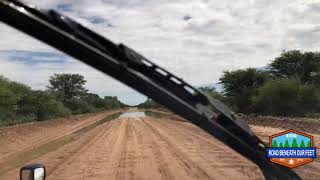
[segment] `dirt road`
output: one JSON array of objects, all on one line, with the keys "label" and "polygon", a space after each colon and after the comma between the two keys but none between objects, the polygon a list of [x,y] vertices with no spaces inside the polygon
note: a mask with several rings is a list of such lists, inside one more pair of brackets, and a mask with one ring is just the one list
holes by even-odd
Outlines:
[{"label": "dirt road", "polygon": [[[102,124],[89,131],[78,136],[68,143],[31,160],[26,163],[40,162],[46,165],[48,172],[48,179],[56,180],[73,179],[71,180],[110,179],[192,179],[263,179],[261,174],[256,166],[224,145],[196,127],[186,122],[177,121],[173,121],[169,119],[158,119],[146,116],[147,117],[139,116],[134,117],[126,116]],[[301,175],[310,179],[313,177],[319,177],[320,167],[319,163],[315,162],[298,170]],[[0,174],[0,179],[18,179],[18,167]],[[259,127],[255,127],[255,131],[265,133],[266,130]],[[275,129],[267,129],[271,131],[278,131]],[[0,172],[4,168],[0,166]]]},{"label": "dirt road", "polygon": [[67,135],[90,124],[100,120],[106,116],[117,111],[110,111],[94,114],[80,115],[74,116],[70,118],[50,120],[51,121],[38,122],[28,123],[14,126],[10,127],[6,127],[0,128],[0,145],[1,143],[0,152],[0,163],[18,152],[29,150],[38,146],[45,143],[52,141],[56,139]]}]

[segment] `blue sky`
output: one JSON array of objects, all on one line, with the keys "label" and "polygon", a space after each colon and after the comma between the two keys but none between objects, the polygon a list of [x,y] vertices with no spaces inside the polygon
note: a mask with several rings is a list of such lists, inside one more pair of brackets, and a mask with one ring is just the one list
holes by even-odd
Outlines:
[{"label": "blue sky", "polygon": [[[122,42],[169,70],[196,86],[216,83],[224,70],[232,70],[240,68],[265,66],[276,56],[280,54],[282,50],[299,49],[308,51],[317,50],[320,44],[320,27],[319,18],[320,2],[317,0],[313,1],[291,0],[278,0],[274,1],[264,0],[257,1],[253,0],[236,1],[228,0],[223,1],[193,0],[103,0],[24,0],[27,2],[36,4],[43,8],[53,8],[68,16],[73,18],[82,24],[118,43]],[[88,79],[87,88],[92,92],[97,93],[102,96],[108,95],[117,96],[124,102],[130,104],[137,104],[147,99],[133,90],[60,52],[29,37],[5,25],[0,23],[1,40],[0,45],[0,70],[1,74],[13,80],[27,84],[36,89],[44,89],[48,82],[48,78],[55,73],[81,73]]]},{"label": "blue sky", "polygon": [[272,139],[274,140],[272,141],[276,140],[279,147],[280,143],[282,143],[284,147],[285,144],[285,141],[288,140],[290,146],[291,146],[294,139],[296,138],[297,142],[297,143],[300,147],[301,141],[304,141],[305,145],[306,146],[310,140],[310,138],[303,136],[300,135],[295,133],[289,132],[291,133],[287,133],[290,135],[294,135],[296,136],[292,136],[286,137],[286,135],[282,135]]}]

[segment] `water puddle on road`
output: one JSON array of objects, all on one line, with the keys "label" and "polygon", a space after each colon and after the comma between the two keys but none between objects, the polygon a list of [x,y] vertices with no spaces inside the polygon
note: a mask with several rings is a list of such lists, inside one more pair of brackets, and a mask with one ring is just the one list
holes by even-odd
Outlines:
[{"label": "water puddle on road", "polygon": [[145,112],[126,112],[122,114],[121,114],[119,118],[141,118],[146,117],[146,116]]}]

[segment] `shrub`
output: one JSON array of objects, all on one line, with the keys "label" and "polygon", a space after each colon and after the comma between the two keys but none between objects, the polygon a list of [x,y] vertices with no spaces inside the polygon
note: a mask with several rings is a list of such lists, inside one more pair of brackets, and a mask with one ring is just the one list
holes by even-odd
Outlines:
[{"label": "shrub", "polygon": [[118,97],[112,96],[106,96],[104,97],[105,107],[107,109],[113,109],[122,107],[122,103],[116,98]]},{"label": "shrub", "polygon": [[19,105],[19,111],[21,114],[28,115],[34,115],[36,116],[36,120],[40,121],[53,118],[66,116],[70,115],[70,110],[64,106],[62,102],[58,101],[55,96],[45,91],[35,91],[26,96],[20,100]]},{"label": "shrub", "polygon": [[47,100],[42,102],[39,107],[37,115],[37,120],[40,121],[48,119],[50,119],[58,117],[63,117],[67,116],[71,114],[69,109],[66,108],[62,103],[57,101],[54,99],[49,99]]},{"label": "shrub", "polygon": [[85,93],[87,94],[84,94],[81,98],[87,102],[87,103],[91,105],[95,108],[101,109],[105,107],[106,103],[104,100],[105,99],[100,98],[97,94],[89,93]]},{"label": "shrub", "polygon": [[4,117],[3,114],[0,114],[0,126],[9,126],[22,123],[30,122],[36,119],[36,117],[32,115],[17,115],[15,114],[9,117],[9,116]]},{"label": "shrub", "polygon": [[[35,91],[23,84],[11,81],[0,75],[0,126],[7,125],[11,125],[35,120],[40,121],[54,118],[67,116],[71,114],[75,114],[88,113],[102,111],[106,109],[118,108],[124,106],[116,97],[106,97],[103,99],[96,94],[90,93],[84,93],[87,91],[81,87],[83,91],[78,90],[76,95],[66,97],[66,95],[54,88],[49,89],[45,91]],[[81,86],[84,85],[85,81],[81,75],[61,75],[62,81],[74,78],[81,80]],[[74,84],[69,84],[71,88]],[[50,81],[52,86],[52,81]]]},{"label": "shrub", "polygon": [[148,108],[146,109],[151,108],[159,108],[163,107],[163,106],[151,99],[147,99],[146,101],[138,105],[138,107],[143,108]]},{"label": "shrub", "polygon": [[[0,124],[3,125],[11,125],[14,123],[13,119],[17,120],[16,114],[18,109],[18,103],[19,101],[26,93],[31,91],[32,90],[28,87],[24,85],[18,83],[12,82],[5,78],[1,76],[0,77]],[[23,119],[22,117],[21,120]]]},{"label": "shrub", "polygon": [[221,84],[223,85],[224,89],[223,93],[227,99],[225,99],[229,105],[235,107],[235,110],[245,113],[251,112],[251,100],[252,96],[256,94],[257,89],[262,86],[265,82],[269,80],[269,76],[268,73],[264,72],[251,68],[243,69],[232,71],[227,71],[223,72],[223,76],[219,79]]},{"label": "shrub", "polygon": [[2,115],[7,114],[9,114],[14,113],[17,109],[17,105],[18,99],[12,91],[7,87],[0,87],[0,112]]},{"label": "shrub", "polygon": [[320,105],[320,87],[318,87],[314,85],[305,84],[305,85],[300,86],[299,91],[298,101],[299,105],[299,109],[300,113],[305,114],[309,116],[313,114],[316,115],[316,113],[319,113]]},{"label": "shrub", "polygon": [[73,98],[69,100],[66,104],[66,105],[72,112],[72,114],[78,114],[94,112],[96,111],[94,107],[88,103],[83,99],[77,98]]},{"label": "shrub", "polygon": [[259,112],[266,114],[283,115],[290,115],[297,112],[298,104],[298,97],[300,82],[296,80],[274,80],[266,83],[263,87],[259,88],[257,95],[252,98],[254,108]]},{"label": "shrub", "polygon": [[293,79],[288,79],[286,80],[273,80],[268,82],[262,87],[258,89],[258,94],[252,97],[253,106],[257,112],[264,113],[262,114],[281,115],[286,116],[299,115],[303,116],[311,112],[316,111],[319,107],[320,99],[319,90],[316,86],[310,85],[303,85],[299,80]]}]

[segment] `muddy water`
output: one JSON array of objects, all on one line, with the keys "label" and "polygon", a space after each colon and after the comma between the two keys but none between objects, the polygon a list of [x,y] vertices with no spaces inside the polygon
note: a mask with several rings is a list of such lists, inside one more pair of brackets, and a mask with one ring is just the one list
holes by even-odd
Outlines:
[{"label": "muddy water", "polygon": [[146,117],[146,116],[145,112],[126,112],[122,114],[122,116],[121,114],[119,118],[141,118]]}]

